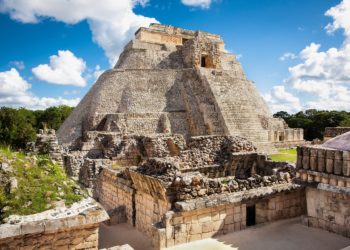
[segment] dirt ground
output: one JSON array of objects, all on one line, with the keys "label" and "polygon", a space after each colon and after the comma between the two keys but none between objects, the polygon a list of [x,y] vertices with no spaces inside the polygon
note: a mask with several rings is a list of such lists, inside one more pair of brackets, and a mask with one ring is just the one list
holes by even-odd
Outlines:
[{"label": "dirt ground", "polygon": [[[176,246],[172,248],[168,248],[168,250],[232,250],[236,249],[241,250],[322,250],[339,250],[350,246],[350,239],[331,233],[317,229],[306,227],[300,224],[300,218],[295,218],[267,224],[262,224],[237,232],[212,238]],[[117,245],[128,244],[136,250],[151,250],[151,240],[127,224],[118,224],[120,225],[110,226],[102,225],[100,228],[100,248],[111,247]]]}]

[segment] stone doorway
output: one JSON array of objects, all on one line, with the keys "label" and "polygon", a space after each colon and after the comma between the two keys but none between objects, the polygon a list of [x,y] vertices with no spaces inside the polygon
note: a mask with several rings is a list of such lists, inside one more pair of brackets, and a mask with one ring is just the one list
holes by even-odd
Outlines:
[{"label": "stone doorway", "polygon": [[247,206],[246,209],[246,224],[249,228],[249,226],[253,226],[256,225],[256,208],[255,204],[253,205]]}]

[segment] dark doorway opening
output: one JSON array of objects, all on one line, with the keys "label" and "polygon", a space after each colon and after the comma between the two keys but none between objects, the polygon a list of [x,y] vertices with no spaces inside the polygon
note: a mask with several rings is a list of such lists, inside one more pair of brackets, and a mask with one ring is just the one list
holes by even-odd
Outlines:
[{"label": "dark doorway opening", "polygon": [[256,209],[255,205],[250,205],[252,206],[247,206],[246,209],[246,225],[248,226],[252,226],[256,224]]},{"label": "dark doorway opening", "polygon": [[203,56],[201,58],[201,67],[206,67],[206,58],[207,57]]}]

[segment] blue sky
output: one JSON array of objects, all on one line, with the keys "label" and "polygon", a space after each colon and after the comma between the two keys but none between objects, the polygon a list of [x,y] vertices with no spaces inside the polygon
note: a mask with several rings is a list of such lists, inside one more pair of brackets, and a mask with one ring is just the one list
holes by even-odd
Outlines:
[{"label": "blue sky", "polygon": [[213,0],[174,0],[170,1],[158,0],[104,0],[99,2],[92,0],[40,0],[36,1],[16,0],[0,0],[0,106],[23,106],[36,109],[61,104],[75,105],[90,88],[102,70],[111,68],[126,42],[131,39],[134,31],[141,25],[146,26],[151,22],[158,22],[195,30],[203,30],[221,35],[226,43],[226,49],[238,56],[249,79],[255,81],[257,87],[273,111],[286,110],[291,112],[309,108],[350,110],[350,0]]}]

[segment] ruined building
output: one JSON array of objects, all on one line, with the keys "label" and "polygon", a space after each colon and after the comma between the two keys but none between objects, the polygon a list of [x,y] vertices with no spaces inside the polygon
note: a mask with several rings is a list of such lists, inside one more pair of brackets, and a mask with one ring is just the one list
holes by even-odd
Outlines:
[{"label": "ruined building", "polygon": [[58,131],[59,142],[72,147],[81,149],[90,139],[89,132],[99,133],[110,132],[122,134],[137,134],[141,135],[156,134],[176,134],[183,135],[187,141],[191,136],[210,135],[224,135],[241,136],[253,142],[260,151],[270,152],[276,144],[294,144],[303,141],[303,129],[291,129],[280,119],[276,119],[272,117],[265,102],[259,94],[253,82],[247,80],[242,68],[236,57],[225,50],[223,40],[217,35],[199,31],[195,32],[174,27],[157,24],[153,24],[148,28],[141,28],[137,31],[133,40],[128,43],[114,68],[103,73],[95,84]]},{"label": "ruined building", "polygon": [[225,51],[223,41],[219,36],[199,31],[195,32],[153,23],[149,28],[141,28],[136,32],[134,40],[127,44],[115,67],[101,75],[96,83],[57,132],[58,141],[66,148],[63,159],[64,165],[69,174],[91,191],[91,195],[108,211],[111,223],[126,222],[152,238],[155,250],[195,240],[236,231],[259,223],[297,216],[305,213],[305,194],[303,186],[293,182],[296,172],[294,167],[288,164],[269,161],[263,152],[270,152],[280,145],[293,145],[303,142],[303,131],[299,129],[289,129],[282,120],[273,118],[253,82],[247,80],[241,66],[234,56]]}]

